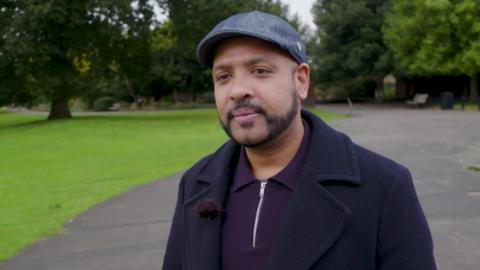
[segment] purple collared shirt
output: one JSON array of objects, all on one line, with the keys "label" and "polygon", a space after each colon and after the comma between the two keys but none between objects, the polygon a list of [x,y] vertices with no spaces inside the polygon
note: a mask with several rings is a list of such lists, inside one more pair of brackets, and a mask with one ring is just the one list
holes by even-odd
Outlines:
[{"label": "purple collared shirt", "polygon": [[[244,147],[241,151],[226,203],[225,210],[227,215],[222,228],[221,262],[223,270],[261,270],[266,269],[269,256],[275,239],[279,231],[290,196],[298,181],[303,164],[307,154],[310,135],[308,124],[304,121],[304,135],[300,146],[295,156],[285,168],[274,176],[268,179],[264,190],[263,199],[261,203],[260,197],[261,181],[254,178]],[[257,219],[257,226],[254,225]],[[256,236],[254,242],[254,233]]]}]

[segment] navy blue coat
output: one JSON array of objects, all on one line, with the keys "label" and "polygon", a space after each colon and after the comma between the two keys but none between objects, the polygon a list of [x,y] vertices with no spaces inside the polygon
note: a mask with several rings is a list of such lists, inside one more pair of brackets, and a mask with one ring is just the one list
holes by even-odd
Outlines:
[{"label": "navy blue coat", "polygon": [[[269,259],[268,270],[305,270],[309,269],[334,270],[435,270],[432,240],[428,225],[418,200],[409,171],[395,162],[354,144],[347,136],[331,128],[311,112],[302,111],[302,116],[311,126],[312,135],[307,158],[298,183],[291,196],[284,220]],[[179,193],[163,266],[164,270],[220,270],[221,219],[198,218],[194,209],[200,201],[213,198],[220,203],[224,202],[237,160],[240,146],[230,140],[213,154],[201,160],[183,175],[179,188]]]}]

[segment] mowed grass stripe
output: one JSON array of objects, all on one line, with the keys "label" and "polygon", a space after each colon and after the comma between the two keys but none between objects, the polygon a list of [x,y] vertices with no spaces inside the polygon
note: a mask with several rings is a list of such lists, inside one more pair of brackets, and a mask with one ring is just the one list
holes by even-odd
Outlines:
[{"label": "mowed grass stripe", "polygon": [[[194,110],[90,116],[76,116],[73,120],[57,121],[44,121],[45,116],[19,114],[0,112],[0,262],[10,258],[27,245],[39,239],[60,232],[63,224],[80,213],[97,204],[132,188],[175,173],[185,169],[203,156],[213,151],[228,139],[220,127],[215,110],[207,110]],[[344,116],[332,113],[314,111],[327,121]]]}]

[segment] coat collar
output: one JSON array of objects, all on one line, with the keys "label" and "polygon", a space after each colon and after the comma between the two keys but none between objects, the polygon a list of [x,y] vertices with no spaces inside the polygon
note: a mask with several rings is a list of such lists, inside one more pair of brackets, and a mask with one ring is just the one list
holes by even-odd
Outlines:
[{"label": "coat collar", "polygon": [[[351,211],[340,201],[327,191],[323,185],[332,183],[360,185],[361,181],[353,144],[348,137],[332,129],[319,118],[310,112],[302,111],[302,116],[311,127],[311,137],[308,154],[298,183],[291,197],[284,221],[270,257],[269,268],[277,270],[307,269],[327,251],[340,236],[346,227]],[[185,205],[186,210],[184,218],[185,222],[189,260],[194,269],[204,269],[215,270],[220,269],[221,219],[211,220],[198,218],[195,214],[195,209],[199,202],[208,199],[214,199],[223,205],[232,178],[239,154],[240,146],[230,140],[214,154],[208,163],[194,176],[200,191],[186,200]]]},{"label": "coat collar", "polygon": [[[361,180],[358,166],[352,142],[347,136],[333,129],[317,116],[307,110],[301,110],[302,118],[309,124],[312,133],[308,153],[303,170],[319,182],[336,182],[334,181],[347,182],[353,184],[360,184]],[[197,181],[207,184],[217,184],[217,181],[222,181],[224,185],[223,177],[232,175],[237,162],[240,149],[239,145],[232,141],[228,141],[214,154],[212,159],[201,171],[197,176]]]},{"label": "coat collar", "polygon": [[361,180],[353,143],[347,136],[331,128],[317,116],[307,111],[302,110],[302,116],[310,125],[312,129],[312,137],[307,158],[304,167],[304,171],[312,176],[316,180],[320,182],[345,182],[353,184],[361,184]]}]

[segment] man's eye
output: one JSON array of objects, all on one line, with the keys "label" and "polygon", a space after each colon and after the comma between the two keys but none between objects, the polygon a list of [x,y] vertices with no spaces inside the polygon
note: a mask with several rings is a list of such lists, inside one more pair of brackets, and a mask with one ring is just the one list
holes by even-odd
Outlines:
[{"label": "man's eye", "polygon": [[254,69],[253,72],[254,74],[259,75],[265,75],[269,73],[270,73],[270,71],[262,68],[256,68],[258,69]]},{"label": "man's eye", "polygon": [[217,77],[217,81],[222,81],[226,80],[230,78],[230,74],[222,74],[218,76]]}]

